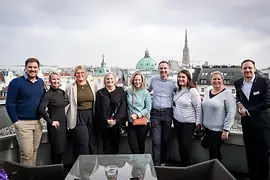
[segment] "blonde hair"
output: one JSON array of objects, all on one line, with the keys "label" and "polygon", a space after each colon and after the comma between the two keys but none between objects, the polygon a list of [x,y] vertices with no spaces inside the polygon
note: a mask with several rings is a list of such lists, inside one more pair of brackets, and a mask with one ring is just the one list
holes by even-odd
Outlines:
[{"label": "blonde hair", "polygon": [[56,72],[51,72],[49,75],[49,79],[50,81],[53,75],[58,75],[56,76],[60,77],[60,74]]},{"label": "blonde hair", "polygon": [[211,80],[213,76],[217,74],[221,76],[222,80],[224,80],[224,78],[223,73],[222,73],[219,71],[215,71],[211,73],[210,78]]},{"label": "blonde hair", "polygon": [[74,70],[74,75],[73,73],[74,77],[76,77],[76,73],[78,70],[82,70],[85,74],[87,79],[88,74],[86,70],[82,65],[79,65],[75,67]]},{"label": "blonde hair", "polygon": [[107,77],[107,76],[112,75],[113,75],[115,82],[115,86],[116,84],[116,80],[117,76],[112,72],[110,72],[106,73],[106,75],[104,77],[104,84],[105,86],[105,81]]},{"label": "blonde hair", "polygon": [[135,88],[134,82],[135,76],[139,75],[139,77],[140,75],[142,79],[142,83],[140,89],[144,89],[145,87],[145,81],[144,77],[141,73],[137,71],[138,72],[135,72],[132,76],[130,80],[131,87],[133,92],[134,92]]}]

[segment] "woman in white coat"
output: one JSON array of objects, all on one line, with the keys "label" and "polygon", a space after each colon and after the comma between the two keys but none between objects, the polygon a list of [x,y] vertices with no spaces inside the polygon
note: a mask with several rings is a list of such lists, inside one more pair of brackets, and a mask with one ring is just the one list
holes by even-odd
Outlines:
[{"label": "woman in white coat", "polygon": [[94,130],[95,130],[94,125],[94,116],[95,92],[95,88],[92,82],[87,80],[87,73],[85,69],[81,66],[76,66],[74,72],[75,82],[70,85],[72,86],[67,87],[66,91],[66,95],[70,103],[67,107],[66,111],[67,125],[68,129],[71,130],[74,153],[74,157],[76,160],[78,156],[82,154],[91,154],[96,153],[96,138]]}]

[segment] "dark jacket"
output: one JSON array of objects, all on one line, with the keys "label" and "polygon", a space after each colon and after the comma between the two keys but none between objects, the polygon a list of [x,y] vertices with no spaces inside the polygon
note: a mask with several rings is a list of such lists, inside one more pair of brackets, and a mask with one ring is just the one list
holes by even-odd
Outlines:
[{"label": "dark jacket", "polygon": [[106,126],[108,126],[107,120],[112,116],[117,120],[117,124],[115,125],[120,128],[125,123],[126,117],[126,97],[125,93],[123,89],[119,87],[116,87],[115,91],[110,92],[105,88],[103,88],[97,91],[96,95],[95,110],[95,122],[97,130],[97,133],[100,134],[105,130]]},{"label": "dark jacket", "polygon": [[236,98],[238,102],[241,102],[248,111],[250,115],[251,116],[248,116],[242,117],[241,122],[243,126],[247,125],[258,128],[270,128],[270,83],[269,79],[264,78],[257,75],[256,75],[252,85],[249,100],[246,97],[244,93],[241,88],[242,88],[243,82],[243,78],[242,78],[238,80],[234,83],[236,90]]}]

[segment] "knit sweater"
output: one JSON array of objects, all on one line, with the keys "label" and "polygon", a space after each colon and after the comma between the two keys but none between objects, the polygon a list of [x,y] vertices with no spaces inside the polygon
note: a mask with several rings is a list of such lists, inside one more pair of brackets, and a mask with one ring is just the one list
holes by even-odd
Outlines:
[{"label": "knit sweater", "polygon": [[227,130],[229,131],[234,121],[234,119],[236,111],[236,101],[232,94],[230,90],[225,90],[214,96],[214,97],[210,98],[209,93],[209,91],[206,92],[202,103],[203,115],[203,125],[207,128],[213,131],[220,131]]},{"label": "knit sweater", "polygon": [[186,89],[188,88],[182,88],[181,90],[176,92],[173,99],[175,106],[173,106],[174,118],[175,119],[180,122],[188,123],[192,123],[201,124],[202,120],[202,116],[201,99],[199,94],[196,88]]},{"label": "knit sweater", "polygon": [[18,121],[19,120],[38,120],[40,119],[40,115],[38,111],[38,108],[44,93],[44,83],[42,79],[38,78],[36,82],[31,82],[27,77],[23,76],[14,79],[9,83],[8,92],[7,91],[6,109],[8,114],[12,122],[13,123]]},{"label": "knit sweater", "polygon": [[146,116],[149,123],[150,121],[151,102],[151,98],[149,92],[145,89],[136,89],[133,93],[133,106],[132,103],[132,90],[130,86],[126,91],[127,93],[128,112],[128,118],[129,122],[133,122],[133,121],[130,117],[130,116],[132,113],[137,114],[139,118],[143,116]]}]

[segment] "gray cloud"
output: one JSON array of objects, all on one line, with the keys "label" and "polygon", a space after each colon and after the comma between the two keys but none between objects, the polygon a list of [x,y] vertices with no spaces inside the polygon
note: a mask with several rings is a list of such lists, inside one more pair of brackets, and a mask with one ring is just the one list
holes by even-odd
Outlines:
[{"label": "gray cloud", "polygon": [[246,58],[254,58],[260,66],[270,65],[268,61],[270,42],[270,14],[268,10],[270,1],[243,0],[235,1],[221,1],[209,0],[205,1],[193,0],[188,1],[178,0],[152,0],[144,1],[140,0],[131,2],[120,0],[108,1],[110,0],[92,1],[81,0],[77,1],[67,0],[63,1],[41,0],[37,1],[33,0],[25,2],[17,0],[18,1],[5,1],[1,3],[0,10],[0,64],[21,64],[26,57],[35,56],[40,58],[44,64],[52,64],[65,66],[78,64],[89,64],[98,65],[101,60],[101,55],[105,53],[109,66],[135,67],[136,63],[143,55],[145,49],[149,48],[151,56],[158,61],[172,58],[177,60],[181,60],[185,29],[189,29],[189,44],[192,60],[197,62],[206,61],[214,63],[225,63],[235,64]]}]

